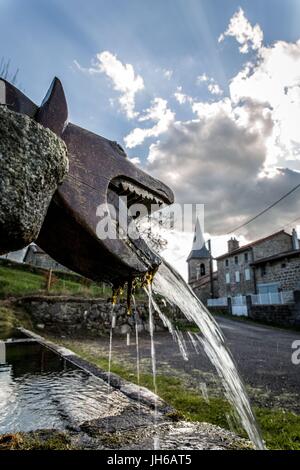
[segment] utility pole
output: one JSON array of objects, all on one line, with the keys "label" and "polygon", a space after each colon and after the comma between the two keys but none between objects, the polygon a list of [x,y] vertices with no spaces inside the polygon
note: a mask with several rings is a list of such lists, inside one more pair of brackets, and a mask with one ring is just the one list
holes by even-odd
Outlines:
[{"label": "utility pole", "polygon": [[210,255],[209,265],[210,271],[210,286],[211,298],[214,298],[214,292],[213,275],[213,260],[211,252],[211,240],[208,240],[208,248]]}]

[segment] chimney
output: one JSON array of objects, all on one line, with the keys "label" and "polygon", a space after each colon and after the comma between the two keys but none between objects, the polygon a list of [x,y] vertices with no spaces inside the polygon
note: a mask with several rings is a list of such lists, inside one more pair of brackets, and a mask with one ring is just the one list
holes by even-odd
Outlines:
[{"label": "chimney", "polygon": [[228,244],[228,252],[230,253],[238,249],[239,249],[239,242],[236,238],[232,238],[227,242]]},{"label": "chimney", "polygon": [[292,245],[294,250],[299,250],[299,241],[297,233],[295,229],[295,227],[292,232]]}]

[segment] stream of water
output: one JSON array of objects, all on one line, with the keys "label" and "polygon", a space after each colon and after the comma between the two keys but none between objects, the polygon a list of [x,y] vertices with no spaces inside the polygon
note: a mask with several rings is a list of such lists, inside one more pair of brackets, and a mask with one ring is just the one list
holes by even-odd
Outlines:
[{"label": "stream of water", "polygon": [[[148,294],[149,300],[149,328],[151,343],[151,354],[152,366],[153,386],[155,395],[157,398],[157,381],[156,358],[155,348],[154,335],[154,326],[153,313],[152,298],[153,300],[152,291],[152,287],[150,284],[146,290]],[[159,450],[160,445],[159,444],[159,437],[157,431],[157,421],[158,419],[157,400],[155,397],[154,412],[154,426],[155,430],[154,443],[154,450]]]},{"label": "stream of water", "polygon": [[108,378],[107,382],[108,386],[108,395],[109,395],[111,388],[111,372],[112,352],[113,333],[116,323],[116,317],[115,306],[116,305],[112,304],[111,313],[111,324],[110,329],[109,346],[108,365]]},{"label": "stream of water", "polygon": [[[225,343],[225,340],[219,327],[207,309],[201,302],[179,274],[170,266],[164,261],[160,266],[154,278],[153,285],[153,291],[167,299],[171,303],[178,306],[187,319],[193,322],[199,327],[201,334],[195,335],[193,343],[196,350],[197,347],[196,338],[203,347],[207,355],[215,367],[222,381],[227,399],[236,410],[240,418],[241,422],[249,437],[255,445],[257,449],[264,449],[264,445],[249,400],[245,387],[236,367],[233,359]],[[186,349],[182,336],[178,335],[168,318],[163,315],[153,298],[151,288],[147,288],[147,292],[149,296],[149,310],[152,364],[154,387],[156,390],[156,373],[155,352],[153,334],[153,308],[157,311],[179,346],[184,358],[187,354]]]},{"label": "stream of water", "polygon": [[138,399],[139,415],[141,411],[140,400],[140,361],[139,340],[139,331],[138,316],[138,312],[134,295],[132,295],[132,299],[134,307],[135,327],[136,350],[136,371],[137,375],[138,395]]}]

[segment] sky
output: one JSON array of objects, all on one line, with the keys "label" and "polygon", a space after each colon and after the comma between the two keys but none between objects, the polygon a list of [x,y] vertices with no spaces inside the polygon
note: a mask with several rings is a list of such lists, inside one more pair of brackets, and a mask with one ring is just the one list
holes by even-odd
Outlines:
[{"label": "sky", "polygon": [[[18,85],[34,102],[41,102],[54,76],[61,78],[68,101],[70,121],[120,143],[132,161],[173,188],[177,202],[205,204],[205,237],[211,239],[214,256],[226,251],[226,240],[235,228],[274,202],[300,182],[300,20],[300,0],[114,0],[110,2],[99,0],[0,0],[0,58],[10,62],[11,73],[18,69]],[[234,234],[243,243],[285,228],[289,230],[300,221],[300,189],[262,216]],[[166,257],[175,264],[182,274],[186,275],[186,259],[194,236],[189,232],[165,234],[169,242]]]}]

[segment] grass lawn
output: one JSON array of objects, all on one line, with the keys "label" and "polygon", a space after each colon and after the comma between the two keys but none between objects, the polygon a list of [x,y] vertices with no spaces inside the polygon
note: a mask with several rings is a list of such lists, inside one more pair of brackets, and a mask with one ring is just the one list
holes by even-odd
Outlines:
[{"label": "grass lawn", "polygon": [[[181,378],[162,375],[158,375],[157,379],[158,395],[177,410],[182,417],[191,421],[208,422],[227,429],[230,429],[228,415],[234,427],[234,431],[243,437],[247,437],[244,432],[236,422],[234,413],[230,405],[225,399],[211,397],[208,401],[202,397],[201,392],[187,388]],[[254,410],[265,441],[268,449],[293,450],[300,450],[300,416],[283,410],[279,410],[255,407]],[[72,340],[62,340],[62,344],[76,353],[85,359],[97,365],[104,370],[108,370],[108,359],[105,357],[98,357],[96,354],[88,353],[82,348],[75,346]],[[117,374],[125,379],[137,384],[135,369],[129,364],[126,365],[113,361],[111,367],[112,372]],[[153,390],[153,380],[151,374],[141,374],[139,384]]]},{"label": "grass lawn", "polygon": [[111,296],[111,290],[109,286],[94,283],[84,280],[72,280],[59,277],[59,275],[53,274],[53,281],[49,293],[47,290],[47,275],[43,273],[33,273],[27,270],[24,265],[24,269],[0,266],[0,298],[16,297],[34,294],[65,295],[73,295],[89,297],[107,297]]},{"label": "grass lawn", "polygon": [[[107,284],[93,282],[87,279],[74,276],[74,279],[70,279],[70,276],[59,273],[53,272],[52,277],[52,282],[49,291],[47,289],[47,272],[31,272],[29,268],[25,265],[19,265],[16,267],[9,267],[0,264],[0,299],[6,299],[10,297],[17,297],[29,295],[60,295],[108,299],[112,294],[112,288]],[[135,295],[136,299],[141,300],[145,300],[145,292],[140,288]],[[122,296],[122,300],[126,299],[126,290]]]}]

